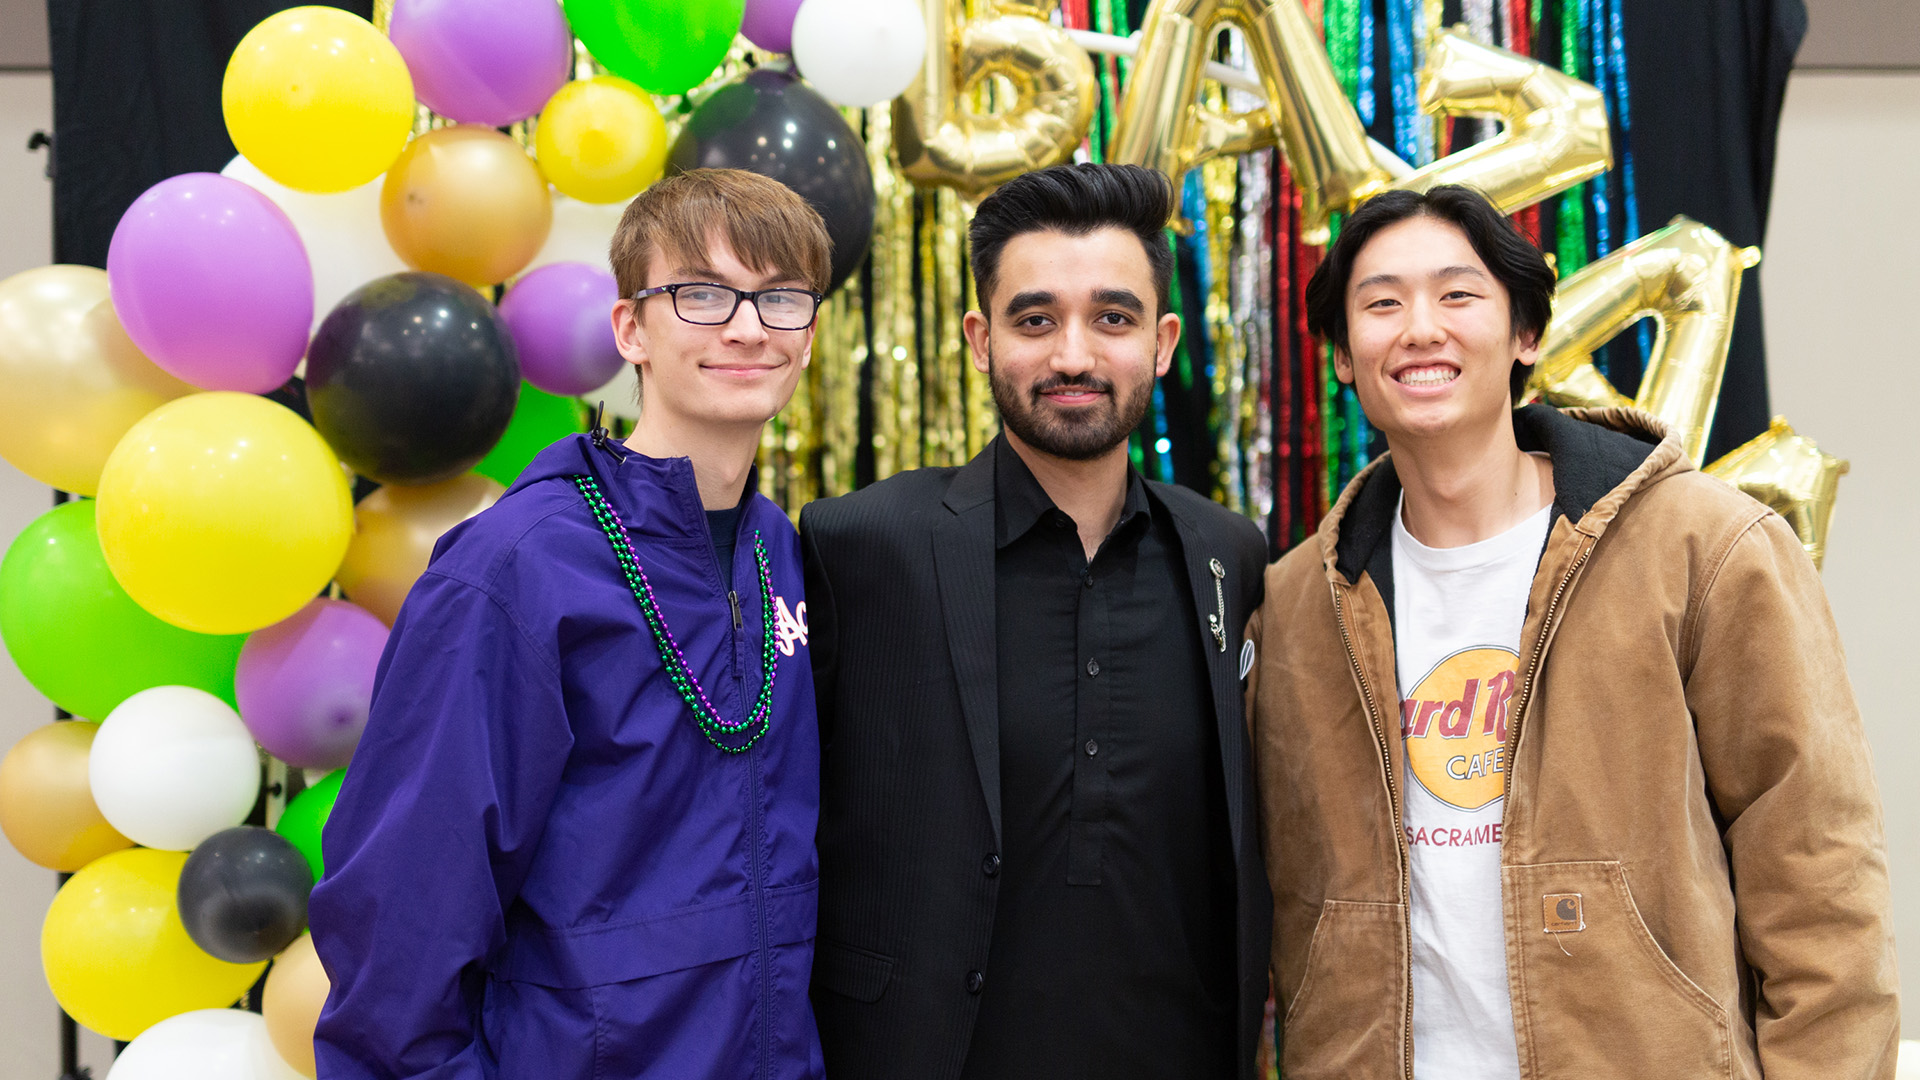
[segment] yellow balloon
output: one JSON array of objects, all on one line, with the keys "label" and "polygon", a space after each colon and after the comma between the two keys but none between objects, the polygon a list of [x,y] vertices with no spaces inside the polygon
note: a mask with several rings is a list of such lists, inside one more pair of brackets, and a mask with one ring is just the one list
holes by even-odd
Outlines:
[{"label": "yellow balloon", "polygon": [[286,187],[313,193],[345,192],[382,174],[405,146],[414,118],[413,84],[403,59],[389,40],[364,19],[333,7],[309,6],[284,10],[260,22],[241,40],[228,64],[222,87],[222,104],[228,131],[237,150],[263,172]]},{"label": "yellow balloon", "polygon": [[258,978],[266,964],[229,964],[203,952],[186,934],[174,900],[186,853],[135,848],[106,855],[80,870],[57,892],[43,924],[40,949],[48,983],[59,1005],[81,1025],[115,1040],[129,1041],[157,1022],[187,1011],[233,1005]]},{"label": "yellow balloon", "polygon": [[296,1071],[309,1078],[317,1075],[313,1038],[318,1019],[330,989],[330,981],[317,956],[310,934],[304,934],[275,958],[267,979],[262,1000],[262,1011],[271,1042],[283,1060]]},{"label": "yellow balloon", "polygon": [[78,720],[49,723],[27,734],[0,761],[0,829],[24,857],[56,871],[73,872],[105,854],[132,846],[132,841],[115,830],[100,813],[90,790],[88,767],[89,754],[98,724]]},{"label": "yellow balloon", "polygon": [[649,95],[634,84],[616,76],[606,75],[568,83],[552,96],[541,113],[535,132],[535,152],[542,172],[558,191],[583,202],[604,204],[627,201],[662,175],[669,147],[665,123]]},{"label": "yellow balloon", "polygon": [[337,459],[313,428],[287,408],[248,393],[198,393],[161,406],[134,426],[115,449],[102,473],[97,518],[103,553],[117,581],[138,604],[165,621],[199,633],[228,634],[252,631],[290,616],[325,587],[343,557],[352,533],[352,503],[346,479]]},{"label": "yellow balloon", "polygon": [[500,283],[526,266],[545,242],[552,222],[551,193],[537,166],[518,143],[496,130],[475,125],[458,125],[432,131],[414,140],[390,167],[381,192],[381,221],[390,246],[410,266],[481,286]]},{"label": "yellow balloon", "polygon": [[194,392],[194,388],[163,371],[141,354],[124,332],[108,298],[108,279],[104,270],[84,266],[54,265],[29,270],[0,281],[0,457],[40,482],[83,495],[96,494],[100,472],[114,445],[137,420],[165,401]]}]

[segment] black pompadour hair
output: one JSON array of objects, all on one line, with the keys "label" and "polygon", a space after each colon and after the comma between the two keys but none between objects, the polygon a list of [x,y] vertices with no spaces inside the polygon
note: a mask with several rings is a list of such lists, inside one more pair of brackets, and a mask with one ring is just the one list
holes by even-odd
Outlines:
[{"label": "black pompadour hair", "polygon": [[1175,259],[1165,231],[1174,209],[1173,187],[1162,172],[1135,165],[1084,163],[1058,165],[1023,174],[1004,184],[980,204],[969,230],[969,254],[979,302],[986,311],[995,284],[1001,252],[1014,237],[1031,232],[1051,230],[1080,237],[1101,228],[1114,227],[1133,233],[1143,245],[1152,275],[1159,315],[1170,311],[1170,285]]},{"label": "black pompadour hair", "polygon": [[[1557,280],[1541,251],[1479,191],[1462,185],[1439,185],[1425,192],[1394,190],[1374,196],[1348,217],[1308,282],[1305,293],[1309,331],[1345,350],[1348,343],[1347,290],[1355,261],[1362,248],[1382,229],[1414,217],[1428,217],[1459,228],[1493,277],[1504,286],[1508,294],[1513,334],[1523,341],[1537,342],[1548,324]],[[1524,391],[1529,368],[1516,362],[1510,377],[1510,390],[1516,403]]]}]

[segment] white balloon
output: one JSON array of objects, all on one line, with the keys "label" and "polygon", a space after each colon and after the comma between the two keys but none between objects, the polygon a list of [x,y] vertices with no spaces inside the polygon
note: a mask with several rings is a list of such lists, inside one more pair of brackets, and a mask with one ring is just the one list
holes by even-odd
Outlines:
[{"label": "white balloon", "polygon": [[390,248],[380,218],[380,197],[384,176],[348,191],[335,194],[313,194],[290,189],[269,178],[242,156],[236,156],[222,171],[223,175],[239,180],[266,195],[288,215],[307,250],[312,267],[315,287],[314,329],[347,294],[370,280],[410,269]]},{"label": "white balloon", "polygon": [[926,28],[918,5],[910,0],[802,0],[792,27],[792,54],[798,69],[823,97],[841,106],[868,107],[888,101],[906,91],[923,65],[926,46]]},{"label": "white balloon", "polygon": [[147,848],[188,851],[217,831],[243,823],[255,803],[261,782],[259,752],[237,713],[219,698],[196,688],[163,685],[134,694],[110,712],[99,728],[89,756],[89,785],[102,815],[124,835]]},{"label": "white balloon", "polygon": [[608,254],[612,236],[626,208],[625,203],[605,204],[585,203],[555,192],[552,196],[552,222],[547,240],[528,265],[527,271],[555,262],[581,262],[612,272]]},{"label": "white balloon", "polygon": [[263,1017],[257,1014],[232,1008],[196,1010],[165,1019],[143,1032],[118,1055],[107,1075],[107,1080],[300,1080],[301,1075],[282,1060],[272,1046]]}]

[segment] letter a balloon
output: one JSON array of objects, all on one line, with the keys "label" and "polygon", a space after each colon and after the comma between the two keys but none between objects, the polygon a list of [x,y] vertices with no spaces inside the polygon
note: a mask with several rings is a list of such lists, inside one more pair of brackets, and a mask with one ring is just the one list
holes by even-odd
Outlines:
[{"label": "letter a balloon", "polygon": [[136,424],[115,448],[102,473],[97,518],[101,547],[113,575],[136,603],[166,622],[202,633],[227,634],[255,630],[291,616],[326,585],[344,556],[353,529],[350,493],[339,461],[315,431],[288,408],[251,394],[216,392],[188,396],[162,406]]}]

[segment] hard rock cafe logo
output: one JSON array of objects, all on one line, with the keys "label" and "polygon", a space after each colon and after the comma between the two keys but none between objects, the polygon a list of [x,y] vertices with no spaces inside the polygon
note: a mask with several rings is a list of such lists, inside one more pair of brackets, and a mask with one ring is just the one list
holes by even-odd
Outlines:
[{"label": "hard rock cafe logo", "polygon": [[1403,737],[1408,771],[1424,789],[1446,804],[1467,811],[1475,811],[1502,797],[1504,786],[1504,748],[1508,732],[1508,714],[1517,681],[1517,653],[1500,647],[1477,647],[1456,652],[1436,664],[1401,704]]}]

